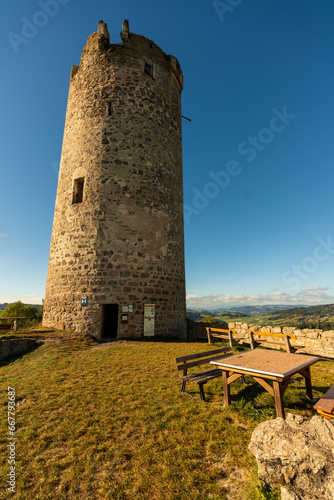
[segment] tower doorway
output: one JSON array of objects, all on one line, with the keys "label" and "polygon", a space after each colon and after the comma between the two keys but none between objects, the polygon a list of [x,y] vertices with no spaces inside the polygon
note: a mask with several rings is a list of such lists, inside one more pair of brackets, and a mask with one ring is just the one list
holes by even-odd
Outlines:
[{"label": "tower doorway", "polygon": [[103,304],[102,319],[102,326],[101,337],[102,339],[109,338],[117,338],[118,320],[118,304]]}]

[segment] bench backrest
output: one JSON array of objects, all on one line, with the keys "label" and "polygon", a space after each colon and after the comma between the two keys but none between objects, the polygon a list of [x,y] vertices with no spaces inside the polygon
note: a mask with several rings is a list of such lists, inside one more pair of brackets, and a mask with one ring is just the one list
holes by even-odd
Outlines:
[{"label": "bench backrest", "polygon": [[[267,333],[256,331],[250,330],[246,330],[246,333],[253,333],[254,336],[264,336],[282,338],[288,337],[292,339],[296,339],[296,336],[292,334],[275,333],[265,332]],[[216,328],[206,327],[207,332],[209,330],[212,332],[227,333],[232,332],[233,334],[237,334],[236,330],[230,329],[222,329]]]},{"label": "bench backrest", "polygon": [[231,331],[234,333],[237,333],[233,330],[223,329],[208,327],[206,327],[206,330],[210,330],[209,329],[214,332],[220,332],[227,333]]},{"label": "bench backrest", "polygon": [[[186,370],[193,367],[198,366],[209,363],[211,361],[217,360],[229,354],[233,354],[232,349],[228,347],[217,349],[214,350],[185,356],[176,358],[176,362],[178,371],[182,370]],[[218,356],[216,355],[221,354]]]},{"label": "bench backrest", "polygon": [[292,334],[274,333],[261,332],[249,330],[247,333],[251,333],[255,336],[280,338],[284,339],[284,338],[288,337],[292,339],[296,339],[296,336]]}]

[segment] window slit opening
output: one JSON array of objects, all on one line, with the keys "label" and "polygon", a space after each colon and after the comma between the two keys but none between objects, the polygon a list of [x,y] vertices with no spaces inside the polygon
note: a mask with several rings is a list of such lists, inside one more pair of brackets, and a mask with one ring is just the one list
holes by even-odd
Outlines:
[{"label": "window slit opening", "polygon": [[154,76],[153,65],[149,64],[146,61],[145,63],[145,67],[144,72],[153,77]]},{"label": "window slit opening", "polygon": [[77,204],[82,202],[84,200],[83,199],[84,177],[82,177],[74,180],[73,193],[72,204]]}]

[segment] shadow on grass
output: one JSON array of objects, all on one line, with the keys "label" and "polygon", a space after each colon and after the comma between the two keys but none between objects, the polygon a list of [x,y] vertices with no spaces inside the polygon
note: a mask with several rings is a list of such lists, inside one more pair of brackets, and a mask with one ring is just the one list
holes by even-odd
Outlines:
[{"label": "shadow on grass", "polygon": [[37,341],[35,346],[30,348],[26,351],[24,353],[12,354],[7,356],[0,360],[0,367],[9,365],[14,362],[23,358],[25,355],[34,351],[43,344],[43,342]]},{"label": "shadow on grass", "polygon": [[207,340],[203,339],[201,339],[181,340],[175,337],[155,336],[151,336],[153,337],[145,337],[135,338],[131,337],[121,338],[116,338],[115,341],[127,341],[136,342],[153,343],[151,342],[158,343],[183,343],[190,344],[194,343],[198,344],[199,343],[204,345],[208,345],[208,344]]}]

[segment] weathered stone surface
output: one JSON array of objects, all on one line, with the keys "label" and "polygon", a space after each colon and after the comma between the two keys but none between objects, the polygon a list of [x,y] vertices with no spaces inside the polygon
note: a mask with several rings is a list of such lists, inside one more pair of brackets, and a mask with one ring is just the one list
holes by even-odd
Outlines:
[{"label": "weathered stone surface", "polygon": [[324,339],[332,340],[334,343],[334,331],[332,330],[328,330],[330,331],[325,331],[321,333],[321,337]]},{"label": "weathered stone surface", "polygon": [[272,332],[272,328],[269,326],[264,326],[266,327],[262,327],[260,331],[261,332],[266,333],[270,333]]},{"label": "weathered stone surface", "polygon": [[282,332],[284,334],[293,334],[295,330],[295,328],[293,327],[283,327]]},{"label": "weathered stone surface", "polygon": [[334,482],[334,424],[316,415],[310,420],[304,417],[288,414],[286,420],[279,418],[261,423],[253,433],[249,447],[255,456],[258,464],[259,476],[266,483],[273,487],[282,484],[290,486],[283,492],[286,500],[333,500]]},{"label": "weathered stone surface", "polygon": [[[69,92],[46,287],[43,321],[43,325],[90,333],[99,339],[103,328],[106,305],[118,304],[118,327],[114,321],[109,336],[128,337],[143,336],[144,304],[155,304],[155,334],[184,338],[186,332],[183,211],[181,99],[183,84],[182,70],[175,57],[167,55],[152,41],[129,31],[129,23],[125,21],[122,27],[122,39],[125,44],[111,43],[106,24],[101,21],[97,32],[89,37],[82,53],[80,65],[72,71]],[[129,307],[126,320],[122,319],[123,308]],[[82,305],[82,297],[86,297],[86,305]]]},{"label": "weathered stone surface", "polygon": [[323,331],[322,330],[314,329],[305,329],[301,330],[306,334],[306,337],[311,339],[315,339],[319,338],[319,334]]},{"label": "weathered stone surface", "polygon": [[[300,496],[296,493],[291,488],[287,487],[281,487],[281,500],[300,500]],[[310,500],[308,496],[307,498],[302,499],[304,500]]]}]

